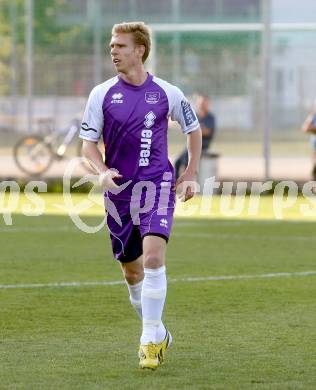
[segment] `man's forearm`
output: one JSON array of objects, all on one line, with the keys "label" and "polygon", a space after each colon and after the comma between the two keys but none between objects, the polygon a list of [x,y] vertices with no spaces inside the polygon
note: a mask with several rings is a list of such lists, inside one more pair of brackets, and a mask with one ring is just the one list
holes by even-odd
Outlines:
[{"label": "man's forearm", "polygon": [[187,138],[187,142],[188,154],[189,158],[188,165],[186,170],[194,174],[198,172],[199,168],[199,164],[201,155],[202,141],[202,134],[201,129],[199,129],[188,134]]},{"label": "man's forearm", "polygon": [[213,132],[213,129],[205,126],[203,125],[201,125],[202,136],[211,136],[212,132]]},{"label": "man's forearm", "polygon": [[100,174],[101,172],[105,172],[108,168],[104,163],[102,155],[96,143],[92,141],[83,140],[82,151],[83,156],[88,159],[89,162],[92,167]]},{"label": "man's forearm", "polygon": [[308,132],[312,126],[312,123],[313,115],[311,114],[310,113],[304,122],[302,126],[302,131],[304,132]]}]

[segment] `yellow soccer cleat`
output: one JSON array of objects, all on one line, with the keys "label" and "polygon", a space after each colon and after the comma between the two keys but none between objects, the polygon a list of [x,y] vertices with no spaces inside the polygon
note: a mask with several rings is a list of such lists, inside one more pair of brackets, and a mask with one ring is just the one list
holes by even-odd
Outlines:
[{"label": "yellow soccer cleat", "polygon": [[158,356],[161,348],[160,344],[156,344],[150,343],[147,345],[140,345],[139,352],[139,367],[143,369],[146,368],[154,370],[157,368],[160,363],[159,358]]},{"label": "yellow soccer cleat", "polygon": [[164,339],[161,343],[157,344],[158,348],[158,357],[160,365],[162,362],[163,364],[163,362],[165,358],[165,352],[167,348],[171,345],[172,341],[172,337],[169,331],[166,328],[166,335]]}]

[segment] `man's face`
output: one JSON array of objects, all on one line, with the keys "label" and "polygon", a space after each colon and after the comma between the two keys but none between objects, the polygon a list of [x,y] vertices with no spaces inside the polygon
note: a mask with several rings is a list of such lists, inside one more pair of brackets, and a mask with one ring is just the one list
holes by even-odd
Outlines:
[{"label": "man's face", "polygon": [[112,61],[118,73],[128,73],[132,68],[141,64],[142,60],[143,46],[136,46],[134,43],[132,34],[126,33],[113,34],[110,44],[111,53]]},{"label": "man's face", "polygon": [[198,106],[200,110],[204,111],[208,111],[210,106],[210,102],[208,98],[204,96],[200,96],[198,99]]}]

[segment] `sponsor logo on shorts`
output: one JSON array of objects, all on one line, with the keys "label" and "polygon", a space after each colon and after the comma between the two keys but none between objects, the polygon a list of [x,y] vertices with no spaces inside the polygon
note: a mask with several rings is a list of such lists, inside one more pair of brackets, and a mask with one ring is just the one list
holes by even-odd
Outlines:
[{"label": "sponsor logo on shorts", "polygon": [[118,93],[114,93],[112,96],[112,98],[111,103],[114,104],[122,104],[123,102],[123,94],[119,92]]},{"label": "sponsor logo on shorts", "polygon": [[160,226],[166,228],[168,227],[168,223],[167,219],[164,219],[164,218],[160,220]]},{"label": "sponsor logo on shorts", "polygon": [[146,103],[151,104],[156,104],[160,99],[160,92],[145,92],[145,99]]},{"label": "sponsor logo on shorts", "polygon": [[190,103],[186,100],[182,100],[181,103],[182,111],[186,126],[189,126],[196,121],[196,117],[194,112],[191,107]]}]

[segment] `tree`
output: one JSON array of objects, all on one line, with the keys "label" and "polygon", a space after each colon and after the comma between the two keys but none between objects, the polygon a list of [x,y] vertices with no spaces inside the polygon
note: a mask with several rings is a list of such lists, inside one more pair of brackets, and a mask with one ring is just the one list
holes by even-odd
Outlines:
[{"label": "tree", "polygon": [[[11,61],[13,53],[16,53],[16,63],[23,67],[25,52],[25,25],[26,21],[25,8],[25,0],[0,0],[0,95],[6,95],[10,94],[12,76]],[[67,11],[67,0],[33,0],[33,41],[35,54],[47,53],[49,51],[54,51],[55,47],[60,52],[64,47],[69,48],[72,42],[79,37],[84,29],[79,25],[64,26],[59,23],[59,18],[62,13]],[[23,87],[23,72],[19,72],[18,89],[22,91]]]}]

